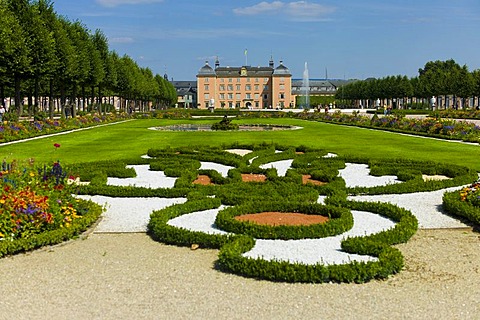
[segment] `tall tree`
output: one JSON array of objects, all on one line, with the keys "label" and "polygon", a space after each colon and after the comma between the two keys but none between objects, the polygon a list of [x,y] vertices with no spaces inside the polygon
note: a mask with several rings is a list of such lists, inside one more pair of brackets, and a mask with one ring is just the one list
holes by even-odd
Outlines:
[{"label": "tall tree", "polygon": [[20,90],[21,88],[21,82],[31,74],[32,68],[32,60],[31,43],[32,37],[29,26],[32,24],[32,11],[28,0],[4,0],[6,5],[6,14],[14,17],[15,21],[12,26],[11,39],[9,42],[13,45],[13,57],[6,56],[9,61],[7,67],[8,73],[13,76],[14,88],[14,98],[16,110],[19,116],[23,113],[23,101]]},{"label": "tall tree", "polygon": [[33,112],[37,111],[39,103],[39,82],[41,77],[48,76],[53,72],[56,61],[55,56],[55,40],[53,34],[54,32],[53,27],[49,22],[56,17],[53,10],[53,6],[49,0],[39,0],[31,6],[33,11],[32,18],[32,23],[30,33],[32,37],[31,40],[32,66],[34,85],[34,97],[35,99]]},{"label": "tall tree", "polygon": [[109,57],[108,42],[107,38],[101,30],[97,29],[92,36],[93,45],[98,55],[99,60],[94,62],[92,72],[93,78],[92,85],[98,85],[98,100],[101,108],[102,103],[103,99],[103,94],[102,90],[106,85],[107,78],[106,77],[109,60],[108,62]]}]

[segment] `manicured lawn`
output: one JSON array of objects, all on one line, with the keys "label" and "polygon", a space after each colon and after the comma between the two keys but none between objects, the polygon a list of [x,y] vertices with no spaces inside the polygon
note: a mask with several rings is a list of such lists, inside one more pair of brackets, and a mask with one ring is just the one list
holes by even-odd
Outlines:
[{"label": "manicured lawn", "polygon": [[[149,148],[159,148],[167,146],[192,145],[217,145],[236,142],[247,143],[273,142],[288,145],[303,145],[325,149],[326,151],[339,154],[354,154],[371,158],[406,158],[418,160],[429,160],[466,165],[480,171],[480,146],[408,136],[380,131],[291,119],[255,119],[233,120],[237,123],[287,124],[304,127],[300,130],[251,132],[171,132],[148,130],[149,127],[185,123],[213,123],[218,120],[138,120],[97,128],[10,145],[0,146],[0,157],[9,161],[15,159],[19,160],[33,158],[38,162],[60,160],[64,163],[85,162],[100,160],[117,159],[138,157],[146,153]],[[61,144],[59,148],[54,147],[55,143]]]}]

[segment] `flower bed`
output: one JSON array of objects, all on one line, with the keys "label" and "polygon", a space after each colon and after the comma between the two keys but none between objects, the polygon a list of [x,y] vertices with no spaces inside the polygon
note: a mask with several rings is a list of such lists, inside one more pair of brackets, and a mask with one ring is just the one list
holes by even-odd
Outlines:
[{"label": "flower bed", "polygon": [[1,166],[0,177],[0,256],[32,249],[43,245],[57,243],[70,238],[83,231],[98,218],[102,210],[98,205],[76,199],[72,195],[76,188],[75,184],[68,184],[67,181],[74,181],[76,177],[69,177],[58,161],[50,166],[36,167],[32,164],[22,165],[15,162],[9,164],[4,161]]},{"label": "flower bed", "polygon": [[468,186],[463,188],[459,191],[456,191],[445,193],[443,197],[443,207],[448,213],[452,215],[461,217],[466,219],[478,225],[480,224],[480,180]]},{"label": "flower bed", "polygon": [[131,118],[128,114],[122,113],[120,114],[110,114],[104,115],[94,114],[90,114],[83,116],[78,116],[74,118],[62,119],[48,119],[41,121],[19,121],[15,122],[7,121],[0,123],[0,143],[24,139],[49,134],[76,129],[94,126],[96,125],[110,123]]}]

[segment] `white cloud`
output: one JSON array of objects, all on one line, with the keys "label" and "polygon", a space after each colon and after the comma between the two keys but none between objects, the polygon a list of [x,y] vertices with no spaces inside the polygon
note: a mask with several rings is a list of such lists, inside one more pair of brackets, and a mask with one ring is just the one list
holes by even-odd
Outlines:
[{"label": "white cloud", "polygon": [[310,3],[306,1],[300,1],[296,2],[292,2],[287,5],[287,12],[291,17],[295,19],[306,20],[316,20],[334,12],[335,8],[322,5],[314,3]]},{"label": "white cloud", "polygon": [[97,0],[97,3],[103,6],[108,7],[115,7],[117,6],[126,4],[131,5],[143,4],[156,3],[163,2],[163,0]]},{"label": "white cloud", "polygon": [[286,2],[278,1],[274,1],[272,2],[261,2],[253,6],[240,8],[236,8],[232,11],[237,15],[251,15],[249,16],[257,15],[274,14],[286,16],[288,19],[298,21],[315,21],[324,19],[326,15],[334,12],[335,8],[311,2],[305,1]]},{"label": "white cloud", "polygon": [[283,2],[279,1],[274,1],[270,3],[266,2],[261,2],[253,6],[249,7],[241,8],[237,8],[233,10],[235,14],[240,15],[255,15],[269,13],[273,13],[280,12],[283,7],[284,9],[285,5]]}]

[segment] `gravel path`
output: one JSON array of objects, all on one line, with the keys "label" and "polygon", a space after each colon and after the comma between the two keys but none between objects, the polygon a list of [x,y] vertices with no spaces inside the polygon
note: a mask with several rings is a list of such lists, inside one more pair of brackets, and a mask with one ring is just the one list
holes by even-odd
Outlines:
[{"label": "gravel path", "polygon": [[480,312],[480,243],[479,234],[466,229],[420,230],[408,243],[398,246],[405,257],[406,269],[384,281],[374,281],[364,284],[290,284],[255,280],[216,271],[213,267],[219,251],[213,250],[192,250],[182,247],[169,246],[155,242],[143,233],[109,234],[92,234],[86,239],[79,239],[57,246],[0,259],[0,319],[294,319],[477,319]]}]

